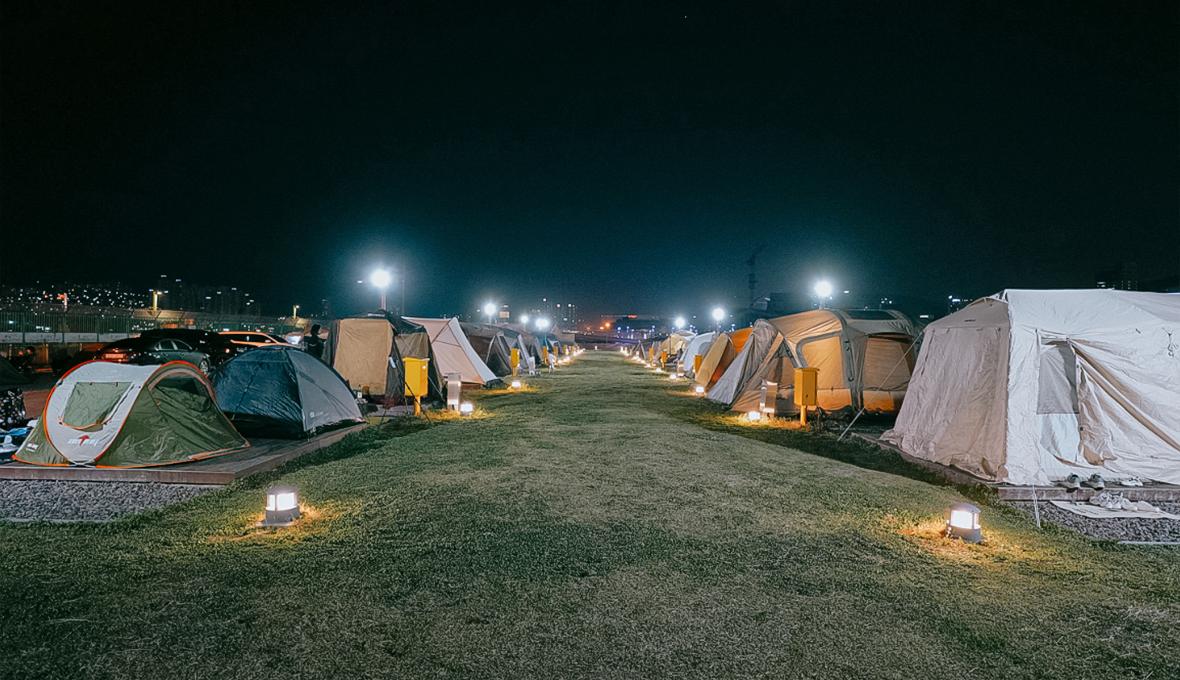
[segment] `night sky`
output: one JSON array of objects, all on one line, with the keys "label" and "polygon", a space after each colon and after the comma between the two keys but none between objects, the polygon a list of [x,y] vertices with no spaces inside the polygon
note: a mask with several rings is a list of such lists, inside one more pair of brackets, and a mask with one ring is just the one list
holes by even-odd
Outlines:
[{"label": "night sky", "polygon": [[821,274],[858,293],[932,298],[984,294],[1008,287],[1090,287],[1098,269],[1134,260],[1144,280],[1180,271],[1180,5],[1174,2],[690,3],[626,2],[462,3],[263,2],[113,3],[3,0],[0,21],[0,226],[0,282],[119,281],[146,286],[161,272],[204,283],[246,286],[275,312],[328,297],[340,313],[372,307],[377,296],[356,282],[375,263],[407,264],[410,313],[468,312],[489,298],[521,305],[541,295],[581,303],[584,312],[702,313],[708,304],[746,302],[746,258],[759,243],[759,293],[805,289]]}]

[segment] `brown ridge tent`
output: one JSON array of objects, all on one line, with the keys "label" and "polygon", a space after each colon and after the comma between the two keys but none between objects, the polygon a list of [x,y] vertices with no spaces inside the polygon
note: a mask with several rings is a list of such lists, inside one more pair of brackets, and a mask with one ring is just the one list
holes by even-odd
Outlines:
[{"label": "brown ridge tent", "polygon": [[350,388],[373,398],[379,398],[395,403],[403,403],[408,399],[404,395],[404,357],[429,359],[428,393],[423,400],[442,400],[442,383],[440,369],[434,355],[430,339],[425,328],[402,317],[378,313],[340,319],[331,324],[329,337],[325,346],[323,361],[337,371],[349,384]]},{"label": "brown ridge tent", "polygon": [[499,378],[511,375],[511,348],[508,340],[503,332],[498,328],[494,326],[483,324],[461,322],[460,326],[469,343],[491,371]]},{"label": "brown ridge tent", "polygon": [[778,384],[778,411],[798,412],[794,402],[794,367],[818,367],[818,406],[827,412],[848,409],[877,413],[896,413],[904,397],[914,362],[915,328],[906,316],[894,310],[841,310],[821,309],[755,322],[744,346],[708,393],[708,398],[740,411],[758,409],[763,380]]}]

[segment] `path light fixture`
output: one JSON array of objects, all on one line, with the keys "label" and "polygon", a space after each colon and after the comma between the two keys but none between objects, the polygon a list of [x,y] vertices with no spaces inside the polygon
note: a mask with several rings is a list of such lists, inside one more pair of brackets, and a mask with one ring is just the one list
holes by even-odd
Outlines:
[{"label": "path light fixture", "polygon": [[459,408],[460,416],[466,417],[472,415],[474,411],[474,407],[472,402],[462,402]]},{"label": "path light fixture", "polygon": [[289,486],[271,486],[266,492],[265,516],[260,526],[271,527],[281,527],[288,526],[301,516],[299,505],[297,488]]},{"label": "path light fixture", "polygon": [[448,373],[447,376],[446,398],[448,410],[459,411],[460,407],[462,382],[460,373]]},{"label": "path light fixture", "polygon": [[746,418],[748,422],[759,422],[762,418],[762,413],[759,411],[748,411],[746,414]]},{"label": "path light fixture", "polygon": [[510,385],[510,389],[518,390],[522,388],[522,382],[519,380],[513,380]]},{"label": "path light fixture", "polygon": [[979,521],[980,511],[978,507],[968,503],[956,503],[948,508],[946,535],[951,538],[958,538],[969,543],[980,543],[983,539]]},{"label": "path light fixture", "polygon": [[694,393],[700,396],[705,394],[705,390],[704,386],[700,385],[696,385],[694,388]]}]

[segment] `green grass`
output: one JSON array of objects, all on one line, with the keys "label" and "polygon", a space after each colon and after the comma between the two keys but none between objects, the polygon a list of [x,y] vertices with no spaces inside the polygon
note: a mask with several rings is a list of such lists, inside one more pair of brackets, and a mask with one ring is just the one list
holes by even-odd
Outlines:
[{"label": "green grass", "polygon": [[[1023,516],[984,499],[987,545],[971,546],[938,538],[942,511],[962,493],[890,455],[828,436],[741,425],[674,384],[607,354],[590,353],[555,375],[531,379],[529,392],[495,391],[478,396],[479,419],[402,419],[367,431],[280,470],[171,508],[107,525],[0,525],[0,676],[68,678],[563,677],[867,677],[876,678],[1059,677],[1174,677],[1180,658],[1180,553],[1095,543],[1063,531],[1038,532]],[[257,530],[263,487],[279,478],[300,487],[308,511],[301,523],[281,531]]]}]

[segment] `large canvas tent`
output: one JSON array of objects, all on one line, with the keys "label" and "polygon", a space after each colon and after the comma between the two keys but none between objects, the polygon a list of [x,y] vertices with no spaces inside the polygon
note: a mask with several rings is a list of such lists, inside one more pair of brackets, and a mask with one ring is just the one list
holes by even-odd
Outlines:
[{"label": "large canvas tent", "polygon": [[742,411],[758,409],[763,381],[777,383],[778,409],[785,412],[797,411],[794,401],[794,367],[812,367],[819,369],[817,377],[818,407],[829,412],[844,409],[882,414],[896,413],[904,398],[913,365],[915,332],[912,322],[902,313],[892,310],[847,310],[819,309],[756,322],[743,347],[707,395],[709,399]]},{"label": "large canvas tent", "polygon": [[342,377],[321,361],[293,347],[272,346],[256,348],[240,355],[219,367],[212,377],[218,406],[242,434],[252,437],[298,438],[309,437],[321,431],[364,421],[353,394]]},{"label": "large canvas tent", "polygon": [[351,389],[372,397],[378,397],[394,402],[404,401],[404,357],[428,359],[428,393],[423,400],[442,400],[442,385],[440,369],[432,350],[432,344],[425,328],[400,316],[375,313],[336,320],[331,325],[322,360],[348,382]]},{"label": "large canvas tent", "polygon": [[426,328],[434,355],[437,359],[439,371],[442,375],[459,374],[463,383],[486,386],[498,381],[497,377],[482,360],[465,336],[458,320],[454,318],[438,319],[415,317],[408,317],[407,320]]},{"label": "large canvas tent", "polygon": [[204,459],[249,446],[215,405],[211,384],[191,363],[179,362],[145,366],[95,361],[79,364],[61,378],[51,390],[37,425],[13,458],[22,462],[48,466],[88,466],[112,468],[129,468],[165,465]]},{"label": "large canvas tent", "polygon": [[1106,290],[1005,290],[930,324],[924,331],[923,346],[905,402],[894,427],[883,437],[911,455],[961,469],[988,480],[1016,484],[1045,484],[1073,473],[1085,475],[1097,472],[1113,478],[1133,477],[1180,485],[1180,295]]},{"label": "large canvas tent", "polygon": [[495,326],[475,323],[460,323],[462,330],[468,341],[479,356],[496,377],[502,377],[511,375],[511,348],[504,332]]}]

